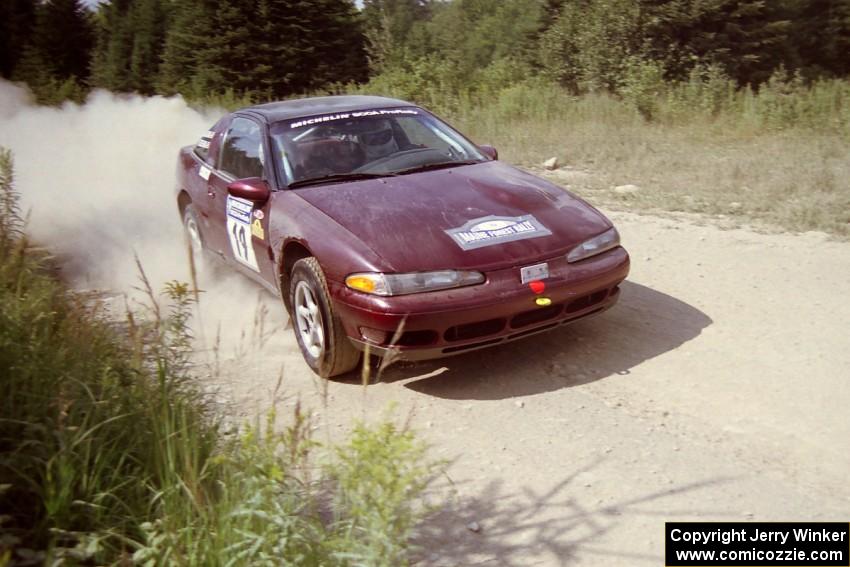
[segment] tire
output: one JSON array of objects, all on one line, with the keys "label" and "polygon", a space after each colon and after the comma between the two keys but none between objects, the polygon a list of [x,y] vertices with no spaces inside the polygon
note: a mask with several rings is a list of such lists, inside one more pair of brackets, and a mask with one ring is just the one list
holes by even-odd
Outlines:
[{"label": "tire", "polygon": [[188,249],[190,256],[190,262],[194,264],[194,271],[201,273],[206,271],[206,255],[204,241],[200,226],[199,218],[193,205],[188,203],[183,212],[183,222],[184,232]]},{"label": "tire", "polygon": [[308,257],[296,262],[291,272],[289,295],[291,310],[292,326],[300,349],[305,360],[312,370],[322,378],[329,378],[350,372],[358,366],[362,354],[350,343],[339,318],[334,311],[324,274],[316,258]]}]

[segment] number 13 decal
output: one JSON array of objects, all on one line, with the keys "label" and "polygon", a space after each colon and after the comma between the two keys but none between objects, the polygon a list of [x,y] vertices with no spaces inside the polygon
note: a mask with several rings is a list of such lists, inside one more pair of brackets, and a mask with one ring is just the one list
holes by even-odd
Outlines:
[{"label": "number 13 decal", "polygon": [[255,271],[260,271],[255,257],[251,235],[251,216],[254,204],[246,200],[228,196],[226,208],[227,212],[227,232],[233,254],[235,259]]}]

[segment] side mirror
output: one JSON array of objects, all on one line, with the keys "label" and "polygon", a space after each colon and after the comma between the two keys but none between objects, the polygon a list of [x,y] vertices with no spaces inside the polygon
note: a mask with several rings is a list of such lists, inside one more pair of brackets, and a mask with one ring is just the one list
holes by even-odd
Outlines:
[{"label": "side mirror", "polygon": [[270,196],[270,190],[265,180],[257,177],[243,179],[237,180],[229,184],[227,188],[229,194],[233,196],[245,199],[260,204],[266,203]]},{"label": "side mirror", "polygon": [[488,145],[480,145],[479,148],[483,153],[493,160],[498,160],[498,152],[495,147]]}]

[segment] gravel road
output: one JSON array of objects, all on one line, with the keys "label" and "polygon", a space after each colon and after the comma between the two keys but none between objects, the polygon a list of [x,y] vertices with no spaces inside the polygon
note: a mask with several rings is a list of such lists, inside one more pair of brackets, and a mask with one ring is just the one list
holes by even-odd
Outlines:
[{"label": "gravel road", "polygon": [[281,372],[280,404],[300,402],[316,410],[319,438],[338,439],[356,418],[377,419],[394,403],[393,415],[410,422],[432,446],[431,455],[451,463],[432,496],[445,505],[421,527],[418,565],[463,566],[663,565],[663,522],[675,520],[846,520],[850,515],[850,305],[850,243],[830,242],[823,234],[760,234],[743,229],[723,230],[705,220],[610,213],[633,257],[633,270],[619,304],[602,316],[503,347],[434,362],[396,365],[385,371],[382,382],[365,387],[351,382],[318,383],[305,366],[276,302],[269,300],[269,336],[263,349],[244,350],[238,360],[225,360],[220,393],[239,417],[254,417],[268,409]]}]

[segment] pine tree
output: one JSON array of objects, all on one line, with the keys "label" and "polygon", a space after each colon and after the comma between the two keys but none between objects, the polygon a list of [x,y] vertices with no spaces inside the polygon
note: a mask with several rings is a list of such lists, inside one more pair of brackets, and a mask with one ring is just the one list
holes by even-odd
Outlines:
[{"label": "pine tree", "polygon": [[48,0],[37,9],[36,21],[30,44],[49,66],[52,75],[57,78],[63,80],[73,77],[84,82],[89,77],[89,65],[93,43],[93,36],[91,14],[84,6],[81,0]]},{"label": "pine tree", "polygon": [[786,59],[785,47],[791,22],[781,19],[779,5],[761,0],[641,0],[646,26],[645,32],[652,58],[663,61],[670,78],[683,78],[696,63],[718,64],[741,84],[760,84]]},{"label": "pine tree", "polygon": [[56,104],[67,98],[79,101],[84,97],[89,76],[89,63],[93,44],[92,15],[82,4],[80,0],[48,0],[36,7],[35,20],[32,32],[13,73],[13,79],[27,82],[39,101],[46,104]]},{"label": "pine tree", "polygon": [[23,54],[23,48],[35,22],[35,0],[3,0],[0,4],[0,76],[7,78],[11,77]]},{"label": "pine tree", "polygon": [[92,64],[93,83],[98,86],[117,91],[151,94],[155,92],[155,81],[161,62],[168,20],[168,16],[163,0],[113,0],[108,4],[102,6],[97,15],[97,42]]},{"label": "pine tree", "polygon": [[[251,94],[259,98],[274,99],[319,88],[329,83],[365,80],[367,70],[362,36],[356,11],[351,0],[233,0],[214,5],[205,0],[188,0],[176,15],[167,37],[159,85],[168,92],[178,91],[195,97],[231,89],[240,94]],[[203,21],[203,32],[199,31],[198,21]]]},{"label": "pine tree", "polygon": [[350,0],[312,0],[302,3],[313,5],[305,12],[306,20],[304,25],[309,31],[303,42],[294,46],[302,53],[299,57],[302,80],[298,81],[299,87],[296,92],[318,88],[331,83],[343,83],[366,80],[368,72],[364,38],[361,29],[361,21],[354,5]]},{"label": "pine tree", "polygon": [[132,7],[132,0],[112,0],[107,4],[101,6],[96,15],[96,42],[92,62],[92,85],[114,91],[125,92],[131,91],[132,79],[129,66],[133,45],[133,34],[130,15]]},{"label": "pine tree", "polygon": [[162,0],[137,0],[134,4],[130,20],[133,27],[133,35],[132,50],[129,63],[131,80],[131,85],[134,90],[143,94],[153,94],[155,90],[155,80],[161,63],[168,23],[168,15],[166,7]]},{"label": "pine tree", "polygon": [[256,41],[260,33],[257,18],[257,3],[253,0],[232,0],[219,3],[214,16],[214,27],[211,34],[198,49],[198,68],[194,78],[195,88],[202,92],[222,92],[229,88],[240,93],[252,93],[258,90],[259,77],[255,75],[259,61]]},{"label": "pine tree", "polygon": [[827,76],[847,77],[850,73],[850,0],[806,0],[793,2],[789,5],[790,18],[793,22],[791,34],[791,46],[795,53],[797,65],[810,77]]},{"label": "pine tree", "polygon": [[157,79],[157,91],[166,94],[179,93],[196,96],[203,96],[203,92],[198,92],[195,79],[200,73],[200,54],[207,44],[213,40],[215,31],[215,7],[218,3],[208,0],[183,0],[178,4],[166,36],[160,69]]}]

